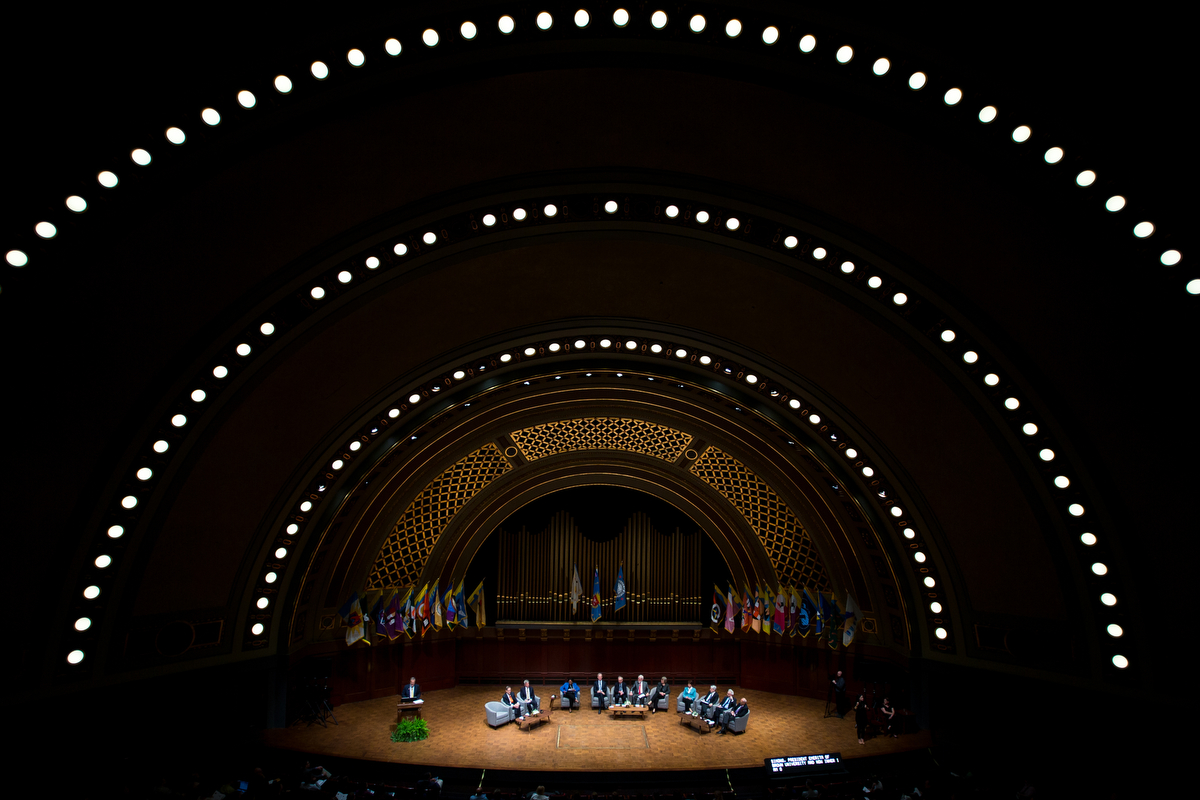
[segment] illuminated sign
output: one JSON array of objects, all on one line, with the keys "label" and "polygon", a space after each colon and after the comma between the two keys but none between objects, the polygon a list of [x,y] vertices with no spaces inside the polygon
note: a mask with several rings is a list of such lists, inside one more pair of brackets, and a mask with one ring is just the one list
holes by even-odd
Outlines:
[{"label": "illuminated sign", "polygon": [[779,779],[793,776],[845,771],[841,761],[840,753],[815,754],[770,758],[764,760],[769,777]]}]

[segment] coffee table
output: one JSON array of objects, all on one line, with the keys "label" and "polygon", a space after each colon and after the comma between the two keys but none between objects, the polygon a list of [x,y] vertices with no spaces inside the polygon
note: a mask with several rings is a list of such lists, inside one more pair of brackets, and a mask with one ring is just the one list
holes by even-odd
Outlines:
[{"label": "coffee table", "polygon": [[609,710],[614,718],[621,717],[629,717],[636,716],[644,719],[649,710],[649,706],[613,706]]},{"label": "coffee table", "polygon": [[397,703],[397,724],[405,717],[410,716],[419,719],[424,719],[421,711],[423,704],[402,701]]},{"label": "coffee table", "polygon": [[519,728],[526,731],[537,726],[550,721],[552,717],[552,708],[540,709],[540,713],[528,716],[523,719],[518,719],[517,722]]},{"label": "coffee table", "polygon": [[694,717],[690,714],[685,712],[680,714],[680,721],[681,725],[687,726],[703,734],[714,730],[716,726],[709,726],[705,717]]}]

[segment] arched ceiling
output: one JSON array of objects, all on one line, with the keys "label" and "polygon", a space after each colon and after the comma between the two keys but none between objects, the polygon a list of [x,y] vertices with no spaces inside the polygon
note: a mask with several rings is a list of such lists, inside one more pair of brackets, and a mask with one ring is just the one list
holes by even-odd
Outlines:
[{"label": "arched ceiling", "polygon": [[[855,433],[898,490],[910,492],[932,551],[954,583],[959,662],[1037,671],[1046,665],[992,659],[970,647],[968,623],[1053,626],[1074,632],[1086,657],[1062,669],[1079,680],[1121,681],[1106,668],[1098,584],[1058,502],[980,383],[921,327],[834,275],[722,233],[684,236],[640,223],[565,226],[465,243],[401,269],[389,265],[319,307],[302,299],[315,278],[420,226],[527,199],[569,195],[656,196],[783,223],[884,270],[960,331],[969,331],[1049,435],[1105,534],[1100,545],[1126,608],[1133,608],[1146,567],[1143,543],[1187,518],[1172,496],[1188,473],[1143,468],[1154,450],[1118,423],[1148,395],[1172,434],[1183,400],[1172,351],[1194,331],[1178,285],[1149,267],[1128,268],[1146,253],[1109,236],[1034,177],[1045,165],[1012,161],[999,142],[959,143],[950,122],[927,122],[821,71],[795,84],[756,72],[754,57],[727,74],[700,54],[569,61],[561,68],[509,59],[495,75],[458,66],[428,84],[369,83],[247,127],[180,162],[62,228],[61,249],[2,282],[8,342],[23,344],[13,364],[38,390],[16,400],[28,430],[14,432],[14,449],[32,460],[7,459],[19,503],[16,528],[52,532],[22,545],[21,562],[40,565],[20,579],[56,586],[58,628],[25,660],[48,666],[42,684],[105,679],[148,665],[123,662],[120,645],[129,629],[177,619],[225,618],[232,637],[198,665],[255,656],[238,638],[264,553],[314,474],[375,414],[474,356],[563,334],[598,335],[625,326],[677,338],[754,366]],[[160,460],[146,449],[215,363],[226,360],[235,368],[225,384],[206,379],[206,402]],[[104,540],[114,507],[143,464],[153,464],[154,485],[123,540]],[[772,462],[722,413],[705,429],[749,462]],[[797,454],[772,467],[784,486],[818,473]],[[61,664],[63,649],[77,642],[104,656],[73,674]],[[697,371],[683,382],[713,400],[722,375],[705,382]],[[81,612],[97,616],[97,629],[77,636],[69,621]],[[242,340],[255,342],[251,360],[239,368],[230,348]],[[253,338],[265,318],[279,322],[277,339]],[[424,468],[442,468],[464,453],[449,447]],[[91,606],[75,595],[93,580],[103,589]],[[109,572],[96,573],[95,557],[117,554]],[[87,424],[76,423],[79,402],[89,407]],[[38,336],[52,318],[56,336]]]}]

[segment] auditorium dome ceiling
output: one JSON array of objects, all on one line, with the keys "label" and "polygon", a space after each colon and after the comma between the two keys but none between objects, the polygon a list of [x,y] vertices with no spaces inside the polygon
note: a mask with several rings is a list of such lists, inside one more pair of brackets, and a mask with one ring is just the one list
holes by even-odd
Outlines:
[{"label": "auditorium dome ceiling", "polygon": [[[54,628],[25,657],[44,671],[42,688],[119,679],[168,664],[200,667],[279,654],[322,638],[314,621],[383,573],[418,581],[429,562],[448,571],[513,509],[557,487],[607,482],[653,492],[706,520],[734,575],[805,576],[793,549],[882,614],[888,585],[912,639],[881,633],[875,644],[910,656],[1116,686],[1139,676],[1147,643],[1133,625],[1151,588],[1147,545],[1186,529],[1189,384],[1178,360],[1194,338],[1195,299],[1160,253],[1188,248],[1168,191],[1121,155],[1096,147],[1078,119],[1059,120],[1036,95],[1028,103],[1030,142],[1013,141],[1022,97],[994,89],[1004,135],[984,134],[974,87],[1004,84],[983,65],[955,72],[956,56],[826,16],[749,4],[743,42],[607,31],[608,14],[593,13],[588,34],[531,32],[535,9],[522,9],[511,42],[481,28],[475,51],[457,34],[460,7],[447,5],[309,37],[280,51],[278,66],[230,56],[231,78],[189,77],[181,97],[112,125],[116,144],[48,189],[40,185],[18,219],[53,218],[56,236],[41,242],[13,233],[30,263],[5,269],[0,297],[21,387],[8,461],[16,529],[45,532],[21,544],[21,562],[40,565],[17,578],[54,596]],[[378,571],[381,548],[435,479],[465,462],[471,497],[424,525],[422,560]],[[213,647],[140,661],[126,657],[127,642],[177,622],[221,626]],[[1067,174],[1106,167],[1162,201],[1131,206],[1119,226],[1085,204],[1103,206],[1110,183],[1088,190]],[[1054,630],[1053,654],[988,652],[979,630]],[[777,500],[771,521],[717,486],[705,458]],[[1058,175],[1041,154],[1057,142],[1071,155]],[[779,43],[748,41],[778,12]],[[367,55],[360,74],[342,60],[352,39]],[[105,167],[122,180],[109,194],[89,174]],[[1132,235],[1135,214],[1156,220],[1153,237]],[[943,93],[962,84],[971,107],[948,106]],[[468,3],[461,14],[496,17],[496,3]],[[857,45],[855,60],[837,63],[839,36]],[[820,44],[809,54],[797,45],[810,21]],[[440,51],[420,43],[424,28],[441,27]],[[144,167],[122,154],[137,145],[155,157]],[[89,200],[82,215],[61,205],[73,192]],[[187,131],[180,146],[162,138],[168,123]],[[894,54],[883,77],[869,71],[883,51]],[[383,29],[405,47],[390,64]],[[318,56],[331,66],[325,82],[308,69]],[[218,107],[222,124],[207,128],[198,114]],[[256,93],[251,109],[237,105],[243,85]],[[733,6],[705,5],[713,21]],[[272,89],[283,69],[294,88]]]}]

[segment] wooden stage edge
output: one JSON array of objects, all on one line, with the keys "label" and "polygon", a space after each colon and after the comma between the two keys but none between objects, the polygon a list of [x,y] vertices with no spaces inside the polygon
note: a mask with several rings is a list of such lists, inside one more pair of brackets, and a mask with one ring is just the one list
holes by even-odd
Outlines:
[{"label": "wooden stage edge", "polygon": [[[673,706],[678,687],[672,687],[672,710],[638,718],[617,719],[584,708],[569,714],[555,707],[551,722],[523,732],[513,723],[494,729],[487,724],[484,703],[501,698],[502,686],[463,686],[425,693],[422,712],[431,732],[428,740],[394,744],[389,737],[396,718],[396,696],[345,704],[334,709],[338,722],[324,727],[299,722],[288,728],[263,731],[261,738],[266,746],[311,754],[390,763],[449,768],[592,772],[733,769],[762,767],[765,757],[839,751],[844,759],[890,754],[928,748],[933,741],[927,730],[895,737],[876,736],[859,746],[852,714],[843,720],[824,717],[825,701],[733,687],[738,698],[746,697],[751,711],[744,734],[703,734],[681,724]],[[534,687],[544,705],[557,689]]]}]

